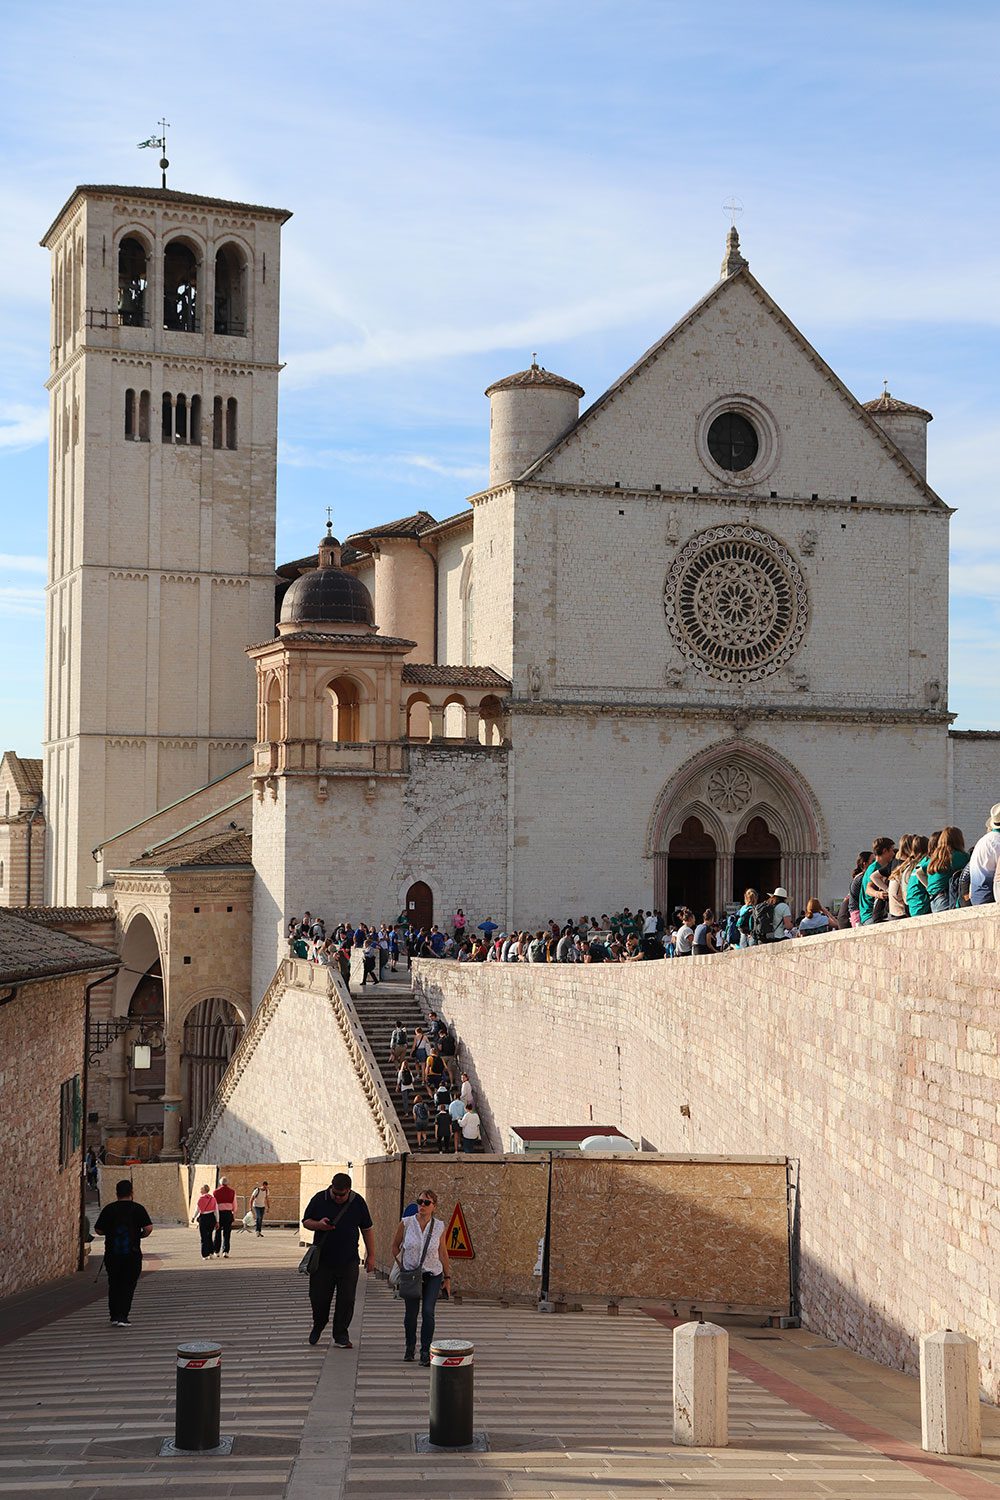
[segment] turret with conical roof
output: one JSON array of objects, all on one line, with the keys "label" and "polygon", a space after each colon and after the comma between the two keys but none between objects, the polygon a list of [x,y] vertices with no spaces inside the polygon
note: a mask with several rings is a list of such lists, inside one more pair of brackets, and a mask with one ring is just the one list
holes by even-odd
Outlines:
[{"label": "turret with conical roof", "polygon": [[922,477],[926,477],[927,449],[927,426],[933,418],[930,412],[918,406],[901,401],[891,395],[886,381],[881,395],[876,399],[864,403],[864,408],[909,461]]},{"label": "turret with conical roof", "polygon": [[492,383],[485,392],[491,403],[490,454],[490,487],[503,485],[516,478],[577,420],[583,387],[540,366],[534,354],[530,367]]}]

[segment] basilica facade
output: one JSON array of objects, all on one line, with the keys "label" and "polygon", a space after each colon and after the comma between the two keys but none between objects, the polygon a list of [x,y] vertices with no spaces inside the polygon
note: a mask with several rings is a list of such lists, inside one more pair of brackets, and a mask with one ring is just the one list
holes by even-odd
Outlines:
[{"label": "basilica facade", "polygon": [[[182,1063],[186,1017],[222,1016],[232,1043],[273,977],[288,915],[308,909],[333,919],[444,921],[456,910],[509,927],[633,906],[725,906],[747,886],[788,888],[793,904],[842,894],[856,853],[875,835],[959,823],[971,839],[998,791],[998,736],[952,732],[947,683],[949,506],[926,483],[927,412],[888,394],[860,403],[754,277],[731,230],[720,273],[703,298],[584,411],[580,386],[537,363],[488,387],[489,486],[441,521],[425,511],[318,544],[315,554],[274,567],[281,210],[161,190],[95,186],[76,189],[44,238],[53,262],[51,530],[44,805],[47,901],[53,906],[110,905],[133,963],[121,973],[115,1007],[125,1016],[143,976],[159,981],[167,1057],[160,1097],[173,1143],[193,1107]],[[253,955],[227,978],[209,956],[236,940]]]}]

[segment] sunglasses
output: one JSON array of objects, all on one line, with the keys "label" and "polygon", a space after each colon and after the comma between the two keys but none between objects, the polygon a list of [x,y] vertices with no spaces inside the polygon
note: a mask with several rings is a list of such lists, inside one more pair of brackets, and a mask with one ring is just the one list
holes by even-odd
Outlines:
[{"label": "sunglasses", "polygon": [[433,1206],[433,1200],[425,1198],[417,1199],[418,1206]]}]

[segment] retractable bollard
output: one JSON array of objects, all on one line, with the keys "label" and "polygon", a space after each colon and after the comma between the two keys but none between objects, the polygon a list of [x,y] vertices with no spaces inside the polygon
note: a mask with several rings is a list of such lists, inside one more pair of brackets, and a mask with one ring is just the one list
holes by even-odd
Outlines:
[{"label": "retractable bollard", "polygon": [[177,1346],[175,1427],[174,1446],[179,1451],[196,1452],[216,1449],[220,1447],[221,1346],[217,1341],[186,1341]]},{"label": "retractable bollard", "polygon": [[429,1420],[429,1442],[437,1447],[455,1448],[471,1446],[474,1440],[473,1425],[474,1345],[469,1341],[452,1339],[433,1342],[430,1349],[431,1365]]}]

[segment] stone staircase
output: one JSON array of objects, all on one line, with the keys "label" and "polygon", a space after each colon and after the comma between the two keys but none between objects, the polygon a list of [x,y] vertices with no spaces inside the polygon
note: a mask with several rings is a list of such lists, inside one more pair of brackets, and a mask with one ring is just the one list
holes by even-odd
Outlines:
[{"label": "stone staircase", "polygon": [[416,1026],[424,1024],[425,1018],[419,1003],[409,988],[406,976],[401,975],[402,984],[384,983],[351,991],[353,1004],[379,1068],[387,1091],[394,1104],[411,1152],[417,1152],[415,1124],[396,1085],[396,1068],[389,1063],[389,1041],[395,1022],[399,1020],[412,1038]]}]

